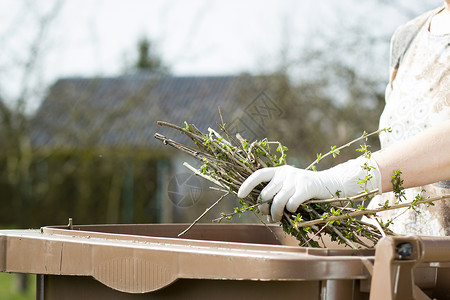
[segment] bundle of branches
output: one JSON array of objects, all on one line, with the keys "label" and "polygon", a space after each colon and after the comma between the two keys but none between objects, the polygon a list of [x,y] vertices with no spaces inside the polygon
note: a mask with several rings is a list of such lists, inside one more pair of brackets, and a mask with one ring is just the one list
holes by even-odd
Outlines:
[{"label": "bundle of branches", "polygon": [[[208,133],[203,133],[193,124],[185,123],[183,127],[168,123],[159,121],[158,125],[170,127],[184,134],[192,140],[196,147],[185,145],[156,133],[155,138],[201,161],[203,164],[198,170],[187,163],[183,164],[197,175],[215,184],[224,194],[196,220],[182,234],[188,230],[204,216],[209,210],[226,196],[230,194],[236,195],[239,188],[248,176],[260,168],[280,166],[286,164],[286,148],[278,142],[271,142],[266,139],[250,142],[238,134],[234,137],[230,135],[223,123],[219,124],[222,134],[208,128]],[[352,248],[373,247],[382,236],[394,234],[388,228],[389,223],[380,222],[376,216],[377,212],[428,203],[437,199],[418,199],[413,203],[401,203],[391,206],[386,205],[379,208],[370,210],[364,208],[364,202],[379,191],[364,191],[359,195],[348,198],[331,197],[325,200],[310,200],[303,203],[294,214],[285,210],[281,221],[284,231],[296,237],[301,246],[317,247],[326,246],[323,240],[323,235],[329,235],[332,241],[344,244]],[[248,212],[259,213],[258,206],[262,204],[259,195],[266,184],[262,183],[258,186],[244,199],[239,199],[241,206],[235,208],[233,213],[224,213],[212,221],[230,220],[234,215]],[[340,150],[358,141],[367,139],[371,135],[380,133],[378,131],[370,134],[365,133],[360,137],[338,148],[333,146],[329,152],[324,155],[318,155],[317,160],[306,168],[315,170],[315,165],[326,156],[339,154]],[[377,221],[373,224],[364,222],[357,217],[363,215],[373,218]]]}]

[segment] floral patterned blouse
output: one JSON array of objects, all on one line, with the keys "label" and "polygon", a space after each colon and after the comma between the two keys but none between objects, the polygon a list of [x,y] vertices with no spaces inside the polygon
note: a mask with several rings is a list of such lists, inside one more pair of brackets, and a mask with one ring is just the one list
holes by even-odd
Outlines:
[{"label": "floral patterned blouse", "polygon": [[[398,28],[391,41],[391,72],[390,81],[386,90],[386,104],[380,119],[380,128],[391,127],[392,133],[384,133],[380,135],[381,148],[384,148],[395,143],[409,138],[428,128],[450,119],[450,34],[442,35],[432,35],[429,30],[431,19],[444,8],[439,8],[423,15]],[[419,205],[419,213],[406,209],[387,211],[379,214],[384,220],[395,219],[390,227],[395,233],[430,235],[450,235],[450,200],[436,201],[434,206]],[[406,189],[406,195],[407,201],[412,201],[417,194],[421,194],[424,198],[450,193],[450,180],[425,186]],[[368,208],[375,208],[387,200],[392,204],[396,201],[392,193],[386,193],[373,198]]]}]

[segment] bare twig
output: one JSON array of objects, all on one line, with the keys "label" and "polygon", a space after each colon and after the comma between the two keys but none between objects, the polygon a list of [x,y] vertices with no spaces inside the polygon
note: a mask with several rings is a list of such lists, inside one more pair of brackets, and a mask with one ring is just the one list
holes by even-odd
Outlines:
[{"label": "bare twig", "polygon": [[321,160],[326,157],[333,154],[334,153],[352,145],[353,144],[361,140],[366,139],[371,136],[374,135],[378,134],[387,130],[389,129],[381,129],[379,130],[378,130],[368,134],[365,133],[361,136],[331,151],[330,151],[318,158],[306,168],[308,170],[312,168],[315,165]]},{"label": "bare twig", "polygon": [[228,192],[224,194],[216,201],[203,212],[197,219],[192,222],[188,228],[187,228],[182,232],[178,234],[178,238],[179,237],[183,235],[187,232],[197,223],[214,207],[221,202],[224,198],[230,194],[229,192]]},{"label": "bare twig", "polygon": [[[335,221],[342,220],[358,216],[365,215],[370,215],[375,214],[379,212],[398,209],[408,207],[412,205],[412,201],[403,203],[387,207],[382,207],[374,209],[364,209],[343,215],[336,216],[330,217],[325,220],[323,219],[319,219],[308,221],[298,223],[296,227],[306,227],[310,226],[315,225],[329,221]],[[416,202],[418,204],[423,204],[442,200],[450,198],[450,194],[445,194],[447,195],[443,195],[436,197],[430,198],[425,200],[421,200]]]},{"label": "bare twig", "polygon": [[365,197],[372,196],[379,193],[378,189],[374,189],[374,190],[360,194],[355,196],[344,198],[333,198],[321,200],[313,200],[315,199],[305,201],[305,203],[311,204],[312,203],[329,203],[347,201],[363,201]]}]

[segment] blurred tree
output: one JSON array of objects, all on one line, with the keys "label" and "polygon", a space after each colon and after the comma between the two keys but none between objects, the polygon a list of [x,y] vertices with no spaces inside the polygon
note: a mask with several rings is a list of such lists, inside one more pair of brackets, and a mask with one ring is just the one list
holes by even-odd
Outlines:
[{"label": "blurred tree", "polygon": [[[334,12],[331,19],[316,25],[312,24],[308,31],[301,39],[307,42],[293,49],[294,42],[289,30],[282,28],[278,64],[273,70],[264,72],[270,79],[265,86],[271,86],[271,96],[283,112],[281,117],[272,121],[267,127],[269,136],[281,142],[289,148],[288,163],[304,168],[316,158],[316,153],[328,151],[332,145],[341,145],[361,135],[363,131],[370,132],[378,128],[379,117],[384,107],[384,92],[388,79],[389,53],[389,43],[396,26],[434,7],[437,4],[419,2],[406,4],[400,0],[392,1],[377,0],[362,2],[353,0],[345,3],[327,1],[321,4]],[[358,155],[352,148],[345,151],[335,159],[327,159],[317,167],[323,169]],[[391,29],[387,24],[379,25],[380,16],[395,14],[399,23],[392,22]],[[368,139],[373,151],[379,149],[378,137]],[[326,17],[327,10],[322,11],[316,7],[315,20]],[[290,15],[284,15],[283,23],[288,24]]]},{"label": "blurred tree", "polygon": [[[25,42],[19,58],[14,61],[18,64],[12,68],[19,74],[17,93],[3,100],[0,106],[0,148],[2,152],[2,173],[0,178],[1,184],[7,186],[7,200],[8,206],[11,210],[11,214],[15,217],[14,224],[23,227],[28,227],[31,210],[27,209],[31,207],[32,195],[32,179],[30,173],[33,155],[30,143],[29,131],[30,117],[29,113],[30,102],[40,96],[44,89],[40,84],[40,64],[44,56],[48,39],[48,33],[60,11],[63,5],[62,1],[58,0],[51,3],[48,8],[42,11],[36,6],[24,1],[22,5],[32,12],[33,18],[29,21],[35,25],[35,33],[29,41]],[[4,80],[0,84],[0,90],[6,90]],[[11,24],[20,28],[20,24]]]},{"label": "blurred tree", "polygon": [[26,226],[30,211],[21,209],[30,205],[31,197],[31,180],[29,171],[32,158],[31,148],[28,135],[29,123],[28,117],[22,111],[18,110],[10,109],[4,105],[0,105],[0,147],[2,154],[2,165],[4,172],[0,179],[8,188],[9,192],[6,193],[9,206],[3,208],[15,213],[17,225]]},{"label": "blurred tree", "polygon": [[154,50],[154,46],[150,40],[144,37],[138,41],[138,58],[135,64],[135,68],[139,70],[144,70],[153,72],[161,74],[165,74],[169,71],[168,67],[164,64],[161,58],[156,54]]},{"label": "blurred tree", "polygon": [[[43,57],[47,40],[47,34],[63,5],[63,1],[57,0],[50,4],[48,10],[41,11],[31,2],[22,3],[24,11],[31,12],[32,18],[26,20],[34,24],[35,33],[30,41],[25,42],[23,48],[13,54],[21,57],[10,58],[16,65],[0,69],[8,70],[7,76],[3,76],[0,85],[0,90],[6,91],[5,78],[9,79],[14,78],[18,84],[18,90],[17,94],[7,99],[0,99],[0,148],[1,152],[0,163],[0,185],[2,197],[1,202],[2,209],[8,217],[9,225],[13,224],[22,228],[28,228],[33,212],[32,183],[31,168],[33,157],[29,135],[29,110],[31,100],[37,100],[43,90],[40,80],[40,63]],[[27,291],[28,277],[23,274],[18,274],[16,286],[21,292]],[[21,36],[12,30],[5,33],[2,37],[3,42],[12,36]],[[20,28],[21,23],[11,24],[14,29]],[[16,70],[18,77],[13,76]],[[1,96],[6,97],[5,93]]]},{"label": "blurred tree", "polygon": [[[293,82],[286,73],[279,73],[271,79],[270,85],[273,97],[283,112],[281,117],[271,121],[268,127],[268,136],[279,141],[289,148],[288,162],[299,167],[305,167],[315,160],[317,153],[326,153],[332,145],[340,146],[361,135],[364,131],[371,132],[377,129],[379,116],[383,107],[384,95],[381,90],[376,90],[372,82],[354,78],[354,70],[341,65],[332,68],[340,74],[342,82],[341,89],[345,91],[346,97],[345,101],[338,101],[330,91],[330,77],[324,76],[319,79],[308,81]],[[317,167],[321,169],[326,168],[356,156],[356,152],[346,149],[335,160],[325,160]],[[379,148],[378,138],[373,138],[368,142],[375,150]]]}]

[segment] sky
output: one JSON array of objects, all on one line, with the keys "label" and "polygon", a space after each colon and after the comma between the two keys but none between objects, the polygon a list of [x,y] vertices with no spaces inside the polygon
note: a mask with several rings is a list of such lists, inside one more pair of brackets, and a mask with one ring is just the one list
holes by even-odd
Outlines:
[{"label": "sky", "polygon": [[[346,41],[348,30],[360,28],[371,36],[382,36],[387,42],[373,55],[381,57],[379,66],[368,66],[366,71],[374,73],[372,68],[381,66],[380,74],[387,71],[388,40],[394,29],[408,19],[404,11],[421,12],[441,5],[444,1],[394,0],[402,4],[393,8],[384,0],[346,1],[321,0],[226,0],[54,0],[0,0],[0,96],[6,99],[14,99],[26,85],[28,92],[40,90],[42,95],[47,87],[59,78],[74,76],[113,76],[121,73],[136,60],[137,42],[142,37],[149,38],[154,44],[157,52],[175,75],[217,75],[267,71],[274,70],[282,61],[282,57],[293,62],[306,49],[317,47],[330,47],[330,41]],[[355,56],[348,49],[341,58],[349,63],[355,63]],[[29,64],[30,49],[38,49],[38,60],[33,64]],[[40,32],[38,24],[48,21],[47,31]],[[40,36],[40,42],[33,47],[33,40]],[[51,11],[55,11],[52,17],[45,19]],[[28,63],[31,71],[23,72]]]}]

